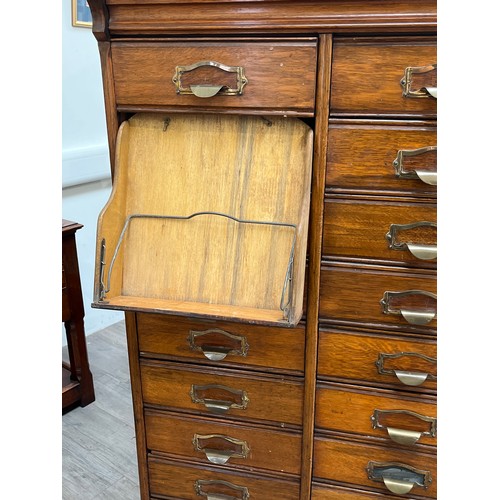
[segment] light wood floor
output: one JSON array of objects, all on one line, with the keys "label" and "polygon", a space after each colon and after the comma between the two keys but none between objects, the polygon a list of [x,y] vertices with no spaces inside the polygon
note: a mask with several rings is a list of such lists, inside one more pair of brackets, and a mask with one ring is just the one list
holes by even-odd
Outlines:
[{"label": "light wood floor", "polygon": [[[85,408],[77,407],[62,416],[62,500],[139,500],[140,496],[139,492],[136,453],[135,435],[124,322],[122,321],[103,330],[87,336],[87,343],[90,367],[93,375],[96,400]],[[63,347],[63,359],[67,359],[67,349]]]}]

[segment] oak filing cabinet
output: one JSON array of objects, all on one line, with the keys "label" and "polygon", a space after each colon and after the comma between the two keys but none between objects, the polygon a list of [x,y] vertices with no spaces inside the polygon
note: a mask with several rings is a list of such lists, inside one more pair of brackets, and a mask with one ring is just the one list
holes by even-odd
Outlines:
[{"label": "oak filing cabinet", "polygon": [[[129,287],[123,285],[123,297],[115,305],[106,298],[106,266],[120,266],[124,284],[131,276],[126,266],[97,240],[95,306],[125,310],[142,499],[353,499],[437,498],[436,449],[437,445],[436,274],[437,246],[436,201],[436,125],[437,81],[435,1],[254,1],[92,0],[93,29],[100,50],[112,173],[127,155],[134,158],[135,150],[123,146],[124,122],[140,123],[144,116],[160,117],[170,131],[180,118],[221,117],[261,117],[270,127],[284,119],[307,125],[313,133],[305,279],[296,306],[304,305],[302,318],[284,323],[248,315],[215,314],[201,305],[192,310],[146,297],[134,303]],[[148,175],[148,161],[143,153],[143,166],[131,178],[119,171],[113,184],[123,183],[124,207]],[[180,194],[169,185],[155,187],[155,196],[171,197]],[[179,159],[178,176],[187,175],[187,166]],[[273,144],[279,150],[282,138]]]}]

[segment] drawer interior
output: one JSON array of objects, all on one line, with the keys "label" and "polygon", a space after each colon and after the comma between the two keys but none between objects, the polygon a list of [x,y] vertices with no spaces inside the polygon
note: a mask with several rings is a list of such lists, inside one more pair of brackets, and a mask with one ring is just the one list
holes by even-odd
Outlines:
[{"label": "drawer interior", "polygon": [[247,320],[257,323],[296,325],[302,316],[312,157],[312,129],[298,118],[266,118],[243,116],[180,115],[170,116],[144,113],[136,115],[123,123],[118,136],[114,186],[110,199],[99,217],[98,226],[94,307]]}]

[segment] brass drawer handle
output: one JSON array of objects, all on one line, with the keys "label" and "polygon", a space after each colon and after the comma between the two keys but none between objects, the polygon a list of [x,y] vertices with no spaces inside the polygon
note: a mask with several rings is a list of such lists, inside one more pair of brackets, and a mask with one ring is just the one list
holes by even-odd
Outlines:
[{"label": "brass drawer handle", "polygon": [[226,463],[231,458],[247,458],[249,454],[250,449],[245,441],[238,440],[227,436],[215,434],[209,435],[203,435],[195,434],[193,438],[193,444],[195,451],[203,452],[211,463],[222,465]]},{"label": "brass drawer handle", "polygon": [[238,336],[219,329],[210,329],[201,331],[190,330],[188,337],[188,342],[191,350],[196,351],[201,351],[205,357],[213,361],[220,361],[224,359],[230,354],[246,357],[248,352],[249,346],[245,336]]},{"label": "brass drawer handle", "polygon": [[190,395],[193,403],[200,403],[205,405],[207,409],[213,413],[220,414],[225,414],[230,408],[242,409],[246,409],[249,401],[249,399],[246,392],[242,390],[237,390],[220,385],[212,384],[203,386],[193,385],[191,386]]},{"label": "brass drawer handle", "polygon": [[396,494],[402,495],[411,491],[414,486],[419,486],[425,489],[429,486],[432,481],[430,472],[417,469],[411,466],[394,462],[379,463],[379,462],[370,461],[367,466],[368,479],[378,482],[383,482],[388,490]]},{"label": "brass drawer handle", "polygon": [[430,75],[434,80],[430,86],[421,86],[419,89],[413,90],[412,85],[414,82],[414,76],[427,73],[437,72],[437,63],[420,67],[407,67],[400,82],[403,89],[403,97],[410,98],[426,98],[437,99],[437,87],[435,83],[435,77],[436,73]]},{"label": "brass drawer handle", "polygon": [[[437,296],[433,293],[421,290],[409,290],[399,292],[385,291],[383,297],[380,302],[382,306],[384,314],[390,314],[401,315],[409,324],[416,325],[424,325],[435,319],[437,312]],[[400,299],[406,299],[408,296],[417,299],[421,298],[419,309],[407,309]],[[433,302],[432,309],[429,309],[429,299]],[[395,305],[396,302],[400,305]]]},{"label": "brass drawer handle", "polygon": [[[176,88],[176,94],[190,94],[202,98],[208,98],[217,95],[239,95],[243,94],[243,88],[249,82],[245,76],[243,67],[239,66],[228,66],[215,61],[200,61],[190,65],[180,66],[176,66],[174,75],[172,80]],[[199,80],[201,83],[182,85],[182,79],[183,75],[202,67],[215,67],[227,73],[234,73],[236,76],[236,87],[231,87],[224,83],[206,83],[205,78]]]},{"label": "brass drawer handle", "polygon": [[419,169],[405,170],[404,165],[404,160],[411,157],[418,156],[428,153],[437,153],[437,146],[430,146],[411,150],[399,150],[393,164],[395,171],[396,178],[407,179],[418,179],[427,184],[435,186],[437,185],[437,171],[430,171]]},{"label": "brass drawer handle", "polygon": [[427,227],[437,229],[437,224],[432,222],[422,221],[408,224],[392,224],[385,236],[389,243],[389,248],[396,250],[408,250],[413,255],[419,259],[424,260],[432,260],[437,258],[437,245],[428,245],[409,242],[401,242],[397,241],[398,234],[399,232],[411,230],[417,228]]},{"label": "brass drawer handle", "polygon": [[[236,485],[227,481],[219,480],[196,480],[194,485],[196,494],[207,498],[207,500],[248,500],[250,496],[248,488],[246,487]],[[219,493],[215,492],[219,489]]]},{"label": "brass drawer handle", "polygon": [[[437,418],[425,416],[408,410],[383,410],[375,409],[371,417],[372,425],[373,429],[386,429],[390,439],[397,443],[405,445],[413,445],[423,436],[436,437]],[[380,421],[391,415],[404,415],[409,416],[429,424],[428,429],[429,430],[417,431],[396,428],[385,425]]]},{"label": "brass drawer handle", "polygon": [[412,357],[423,360],[431,365],[437,366],[437,359],[419,353],[409,352],[402,352],[394,354],[379,353],[378,359],[375,363],[379,374],[386,375],[395,375],[404,385],[413,386],[418,386],[422,384],[427,380],[437,380],[436,375],[429,373],[413,371],[407,371],[395,369],[387,369],[384,365],[386,360],[391,359],[391,360]]}]

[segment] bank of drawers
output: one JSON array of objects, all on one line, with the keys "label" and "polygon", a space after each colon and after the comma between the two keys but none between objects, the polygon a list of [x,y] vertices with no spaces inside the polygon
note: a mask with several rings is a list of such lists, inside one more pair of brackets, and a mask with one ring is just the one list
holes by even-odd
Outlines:
[{"label": "bank of drawers", "polygon": [[[245,491],[254,498],[265,500],[271,492],[279,491],[283,498],[298,499],[302,440],[304,326],[291,329],[267,327],[148,314],[136,314],[136,321],[140,359],[139,365],[151,496],[177,494],[176,498],[193,498],[209,495],[243,499]],[[171,480],[182,476],[182,481]]]},{"label": "bank of drawers", "polygon": [[436,170],[436,100],[431,97],[403,97],[404,83],[409,67],[427,68],[413,73],[410,92],[436,88],[436,48],[434,39],[376,38],[338,38],[334,44],[325,198],[319,318],[320,322],[317,376],[312,499],[333,499],[396,498],[405,494],[434,498],[437,492],[436,463],[437,430],[436,407],[437,367],[436,351],[437,311],[436,259],[437,255]]}]

